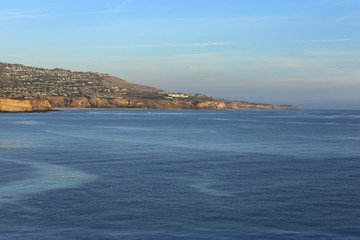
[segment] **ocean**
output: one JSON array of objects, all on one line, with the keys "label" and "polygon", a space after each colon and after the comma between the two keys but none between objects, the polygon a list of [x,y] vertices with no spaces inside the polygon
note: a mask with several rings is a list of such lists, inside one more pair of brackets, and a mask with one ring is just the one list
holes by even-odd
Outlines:
[{"label": "ocean", "polygon": [[0,239],[218,239],[275,240],[302,239],[347,240],[360,239],[360,111],[322,110],[270,110],[188,111],[124,110],[66,110],[57,112],[18,114],[0,114]]}]

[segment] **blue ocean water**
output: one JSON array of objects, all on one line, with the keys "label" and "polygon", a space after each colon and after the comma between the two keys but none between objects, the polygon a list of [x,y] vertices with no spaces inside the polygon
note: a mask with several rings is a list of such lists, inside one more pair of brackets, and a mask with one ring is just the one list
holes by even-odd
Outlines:
[{"label": "blue ocean water", "polygon": [[248,239],[327,239],[360,239],[360,111],[310,110],[252,111],[156,111],[134,110],[69,110],[57,112],[22,114],[0,114],[0,239]]}]

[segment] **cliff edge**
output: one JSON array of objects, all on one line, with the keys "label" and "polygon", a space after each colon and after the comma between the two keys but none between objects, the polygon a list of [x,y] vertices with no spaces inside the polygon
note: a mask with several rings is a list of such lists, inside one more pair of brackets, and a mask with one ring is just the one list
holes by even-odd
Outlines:
[{"label": "cliff edge", "polygon": [[51,105],[48,100],[26,100],[8,99],[0,98],[0,112],[4,112],[8,113],[13,112],[40,112],[49,111],[52,109]]},{"label": "cliff edge", "polygon": [[298,109],[298,107],[286,105],[260,104],[249,103],[237,101],[231,101],[216,99],[164,99],[126,98],[128,99],[89,97],[60,97],[42,96],[41,98],[50,102],[50,103],[54,109],[59,108],[71,108],[75,109],[90,108],[109,108],[114,109],[118,108],[141,109],[175,110],[214,110],[237,109],[239,110],[244,109],[266,109],[270,110],[283,109]]}]

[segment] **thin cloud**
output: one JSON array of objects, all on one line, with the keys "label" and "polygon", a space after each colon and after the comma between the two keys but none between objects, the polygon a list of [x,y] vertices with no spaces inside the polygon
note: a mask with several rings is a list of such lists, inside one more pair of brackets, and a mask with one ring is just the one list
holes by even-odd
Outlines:
[{"label": "thin cloud", "polygon": [[226,45],[233,45],[237,43],[231,42],[205,42],[203,43],[191,43],[177,44],[173,44],[153,45],[130,45],[110,46],[102,46],[97,48],[104,49],[120,49],[139,48],[148,48],[167,47],[208,47]]},{"label": "thin cloud", "polygon": [[159,46],[153,45],[121,45],[119,46],[102,46],[97,48],[102,49],[123,49],[140,48],[154,48]]},{"label": "thin cloud", "polygon": [[331,70],[331,71],[335,72],[342,73],[353,76],[359,77],[359,74],[357,72],[344,70],[338,68],[326,66],[324,66],[323,69]]},{"label": "thin cloud", "polygon": [[326,56],[360,56],[360,51],[358,50],[330,50],[326,51],[304,51],[303,54],[308,55]]},{"label": "thin cloud", "polygon": [[93,14],[91,13],[106,14],[117,13],[124,12],[124,10],[110,9],[112,10],[101,10],[93,12],[87,12],[89,13]]},{"label": "thin cloud", "polygon": [[196,43],[180,44],[166,44],[163,46],[170,47],[186,47],[188,46],[193,47],[201,46],[205,47],[212,46],[227,45],[231,45],[236,44],[233,42],[206,42],[202,43]]},{"label": "thin cloud", "polygon": [[314,40],[310,40],[310,42],[322,43],[335,42],[341,42],[350,41],[351,39],[344,38],[342,39],[330,39]]},{"label": "thin cloud", "polygon": [[48,16],[50,15],[44,13],[43,14],[41,10],[23,10],[21,11],[15,11],[3,13],[0,15],[2,15],[0,18],[3,19],[15,19],[32,18],[38,18]]},{"label": "thin cloud", "polygon": [[[81,12],[82,11],[74,12],[67,12],[61,13],[53,12],[51,13],[44,9],[31,9],[27,10],[5,11],[0,12],[0,19],[4,20],[23,19],[37,18],[48,17],[57,17],[78,16],[86,15],[103,14],[108,14],[124,12],[124,10],[120,9],[108,9],[95,11]],[[124,1],[124,5],[131,1],[130,0],[128,1]]]}]

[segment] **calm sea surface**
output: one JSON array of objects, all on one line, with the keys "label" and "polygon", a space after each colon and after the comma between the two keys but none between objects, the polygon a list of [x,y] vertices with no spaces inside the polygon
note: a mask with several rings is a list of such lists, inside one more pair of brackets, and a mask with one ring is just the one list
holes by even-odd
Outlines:
[{"label": "calm sea surface", "polygon": [[130,110],[71,110],[58,112],[26,114],[0,114],[0,239],[244,239],[248,240],[267,239],[281,240],[294,239],[360,239],[360,111],[295,110],[291,111],[154,111]]}]

